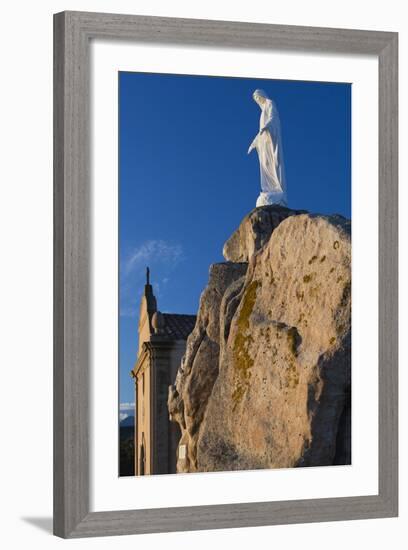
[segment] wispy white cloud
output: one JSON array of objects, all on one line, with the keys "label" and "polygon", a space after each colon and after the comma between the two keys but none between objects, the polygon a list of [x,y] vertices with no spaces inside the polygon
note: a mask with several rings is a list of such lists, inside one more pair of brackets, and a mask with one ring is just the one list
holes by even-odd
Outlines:
[{"label": "wispy white cloud", "polygon": [[135,407],[135,403],[127,402],[123,402],[125,403],[120,403],[120,411],[126,411],[133,410]]},{"label": "wispy white cloud", "polygon": [[135,305],[121,305],[120,310],[120,316],[123,317],[130,317],[132,318],[137,316],[138,310],[136,303]]},{"label": "wispy white cloud", "polygon": [[162,299],[167,285],[168,285],[170,273],[177,267],[180,262],[184,260],[184,252],[181,244],[173,243],[163,240],[148,240],[129,250],[123,257],[121,263],[120,276],[121,294],[120,317],[137,317],[139,309],[139,302],[145,282],[145,269],[147,265],[152,268],[154,290],[156,297]]},{"label": "wispy white cloud", "polygon": [[120,422],[121,422],[127,418],[128,418],[129,415],[124,413],[120,413]]},{"label": "wispy white cloud", "polygon": [[163,240],[149,240],[134,248],[127,256],[122,266],[122,273],[125,278],[132,272],[140,269],[153,262],[158,262],[166,264],[169,267],[173,267],[178,264],[183,257],[183,250],[181,244],[173,244]]}]

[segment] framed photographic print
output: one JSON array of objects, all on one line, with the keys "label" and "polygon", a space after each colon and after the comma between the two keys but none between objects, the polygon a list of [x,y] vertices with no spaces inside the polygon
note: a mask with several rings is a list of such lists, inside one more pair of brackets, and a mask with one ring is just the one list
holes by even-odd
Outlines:
[{"label": "framed photographic print", "polygon": [[386,517],[397,516],[397,34],[392,33],[73,12],[54,15],[55,80],[54,153],[55,189],[54,532],[63,538]]}]

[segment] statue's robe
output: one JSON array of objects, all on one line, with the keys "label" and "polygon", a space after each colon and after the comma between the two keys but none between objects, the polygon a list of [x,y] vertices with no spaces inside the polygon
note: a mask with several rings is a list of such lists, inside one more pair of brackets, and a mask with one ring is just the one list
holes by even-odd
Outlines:
[{"label": "statue's robe", "polygon": [[262,192],[257,202],[257,206],[264,204],[279,204],[286,205],[286,191],[280,125],[279,115],[275,103],[262,91],[257,89],[256,93],[264,98],[263,105],[259,104],[261,108],[259,131],[250,149],[256,148],[258,154],[260,166],[261,188]]}]

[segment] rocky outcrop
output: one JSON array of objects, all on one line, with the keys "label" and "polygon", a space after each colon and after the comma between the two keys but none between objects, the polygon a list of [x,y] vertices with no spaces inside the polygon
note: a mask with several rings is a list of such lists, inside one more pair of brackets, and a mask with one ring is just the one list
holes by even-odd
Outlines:
[{"label": "rocky outcrop", "polygon": [[277,205],[270,205],[259,208],[255,208],[244,218],[236,231],[231,236],[224,245],[223,252],[224,257],[227,261],[238,262],[248,262],[255,252],[262,248],[268,241],[274,229],[287,217],[307,212],[300,210],[293,210],[283,206]]},{"label": "rocky outcrop", "polygon": [[187,340],[186,352],[177,376],[175,385],[170,387],[168,406],[171,419],[178,422],[182,435],[179,445],[186,445],[187,452],[184,460],[178,462],[178,472],[197,471],[196,449],[199,431],[215,381],[219,373],[220,336],[221,329],[220,322],[220,307],[224,294],[237,282],[242,281],[247,269],[247,263],[220,263],[210,266],[209,282],[200,299],[199,310],[195,327]]},{"label": "rocky outcrop", "polygon": [[227,259],[249,259],[248,263],[229,262],[212,266],[209,283],[202,296],[196,326],[187,343],[187,351],[169,396],[169,416],[180,424],[183,453],[179,453],[177,468],[179,472],[207,471],[325,465],[350,463],[351,305],[351,268],[350,223],[340,216],[318,216],[270,206],[254,209],[223,248]]}]

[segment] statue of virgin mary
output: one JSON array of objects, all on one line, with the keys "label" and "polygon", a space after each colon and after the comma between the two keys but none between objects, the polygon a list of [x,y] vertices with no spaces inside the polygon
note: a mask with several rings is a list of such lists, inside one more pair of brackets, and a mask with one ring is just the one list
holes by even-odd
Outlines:
[{"label": "statue of virgin mary", "polygon": [[248,149],[248,154],[256,148],[259,158],[261,185],[261,192],[256,203],[256,207],[273,204],[287,206],[286,197],[286,186],[284,170],[281,134],[279,114],[275,104],[267,95],[263,90],[257,89],[253,94],[253,99],[259,106],[261,111],[259,131]]}]

